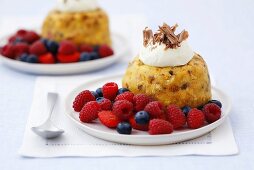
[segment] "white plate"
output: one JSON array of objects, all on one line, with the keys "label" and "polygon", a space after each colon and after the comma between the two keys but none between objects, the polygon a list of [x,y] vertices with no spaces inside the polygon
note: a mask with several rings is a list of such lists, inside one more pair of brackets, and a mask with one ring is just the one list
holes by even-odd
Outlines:
[{"label": "white plate", "polygon": [[[110,65],[118,60],[126,53],[128,49],[127,44],[128,46],[127,41],[124,37],[119,34],[115,33],[112,33],[112,47],[114,51],[114,55],[104,58],[90,61],[73,63],[61,64],[32,64],[10,59],[1,55],[0,56],[0,61],[5,65],[9,66],[9,67],[19,71],[24,72],[36,74],[60,75],[69,74],[74,74],[88,72],[104,68]],[[6,39],[2,39],[1,44],[2,45],[8,40],[5,38]]]},{"label": "white plate", "polygon": [[110,129],[97,122],[93,123],[83,123],[79,121],[79,113],[75,112],[72,107],[72,103],[76,95],[83,90],[87,89],[90,90],[94,90],[99,87],[100,87],[107,82],[111,81],[116,82],[119,86],[121,83],[122,75],[115,75],[117,76],[105,77],[100,79],[96,79],[83,84],[74,89],[71,93],[67,96],[65,105],[66,109],[66,114],[73,124],[74,125],[83,130],[87,133],[98,138],[109,141],[120,143],[138,145],[158,145],[169,144],[189,140],[203,135],[211,131],[223,123],[229,114],[230,113],[231,103],[229,97],[220,90],[214,87],[212,89],[212,93],[213,99],[217,99],[221,101],[223,105],[221,118],[215,122],[198,129],[190,130],[191,129],[179,130],[175,131],[171,134],[159,135],[150,135],[146,132],[135,130],[133,128],[132,135],[122,135],[117,133],[115,129]]}]

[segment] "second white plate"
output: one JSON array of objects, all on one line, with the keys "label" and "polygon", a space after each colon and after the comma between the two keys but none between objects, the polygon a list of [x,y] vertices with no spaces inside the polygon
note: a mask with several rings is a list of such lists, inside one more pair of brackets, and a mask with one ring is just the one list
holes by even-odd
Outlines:
[{"label": "second white plate", "polygon": [[190,130],[191,129],[179,130],[175,131],[171,134],[159,135],[150,135],[146,132],[140,131],[133,129],[132,135],[122,135],[117,133],[115,129],[111,129],[104,126],[98,122],[90,123],[84,123],[80,122],[79,117],[79,113],[75,112],[72,107],[73,100],[78,93],[86,89],[90,90],[94,90],[99,87],[100,87],[107,82],[116,82],[119,86],[121,83],[122,75],[106,77],[99,79],[95,79],[91,81],[84,83],[77,87],[67,96],[66,101],[66,114],[73,124],[74,125],[83,130],[87,133],[98,138],[109,141],[114,142],[127,144],[140,145],[159,145],[175,143],[192,139],[196,138],[205,134],[211,131],[223,123],[229,114],[231,107],[231,103],[229,97],[224,93],[220,90],[214,87],[212,89],[212,98],[216,99],[221,101],[223,105],[221,118],[215,122],[198,129]]},{"label": "second white plate", "polygon": [[[33,64],[22,62],[5,57],[0,54],[0,60],[3,64],[8,66],[18,71],[30,73],[35,74],[59,75],[72,74],[76,74],[80,73],[89,72],[107,67],[121,58],[128,50],[127,41],[124,37],[119,34],[115,33],[112,33],[112,47],[114,51],[114,55],[104,58],[90,61],[73,63],[60,64]],[[1,42],[1,45],[7,41],[7,39],[3,39]]]}]

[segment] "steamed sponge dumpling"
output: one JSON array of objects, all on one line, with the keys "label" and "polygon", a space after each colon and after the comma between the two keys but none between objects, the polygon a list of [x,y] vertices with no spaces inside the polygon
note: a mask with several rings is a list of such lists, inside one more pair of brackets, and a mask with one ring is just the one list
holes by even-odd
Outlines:
[{"label": "steamed sponge dumpling", "polygon": [[135,94],[143,93],[148,95],[161,102],[166,106],[171,104],[175,104],[180,107],[186,106],[195,107],[206,104],[211,98],[211,87],[209,74],[207,66],[201,55],[195,54],[188,64],[182,66],[172,67],[157,67],[149,66],[144,64],[140,61],[138,56],[130,63],[123,78],[122,82],[122,86],[127,88]]}]

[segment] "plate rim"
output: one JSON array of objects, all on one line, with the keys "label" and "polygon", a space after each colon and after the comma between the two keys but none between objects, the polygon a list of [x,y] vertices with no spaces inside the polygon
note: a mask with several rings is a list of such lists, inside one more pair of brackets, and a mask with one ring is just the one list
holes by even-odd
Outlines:
[{"label": "plate rim", "polygon": [[[135,135],[126,135],[114,133],[106,132],[101,130],[95,129],[86,125],[87,124],[76,120],[72,115],[72,114],[77,113],[79,113],[69,109],[70,101],[70,97],[75,93],[83,86],[83,88],[85,84],[91,83],[99,80],[103,81],[104,79],[108,79],[114,77],[123,76],[123,74],[114,74],[116,75],[111,75],[104,77],[97,77],[92,79],[92,80],[81,83],[78,85],[68,93],[66,97],[64,102],[65,106],[65,115],[80,129],[84,131],[88,134],[94,136],[98,138],[100,138],[100,137],[93,135],[82,128],[84,128],[89,130],[92,132],[98,133],[104,135],[109,135],[113,137],[140,139],[149,138],[149,139],[154,138],[164,138],[173,137],[181,135],[188,135],[192,133],[196,133],[202,131],[202,130],[212,128],[212,129],[207,132],[200,135],[201,136],[213,130],[221,125],[226,119],[229,116],[231,108],[231,100],[228,95],[218,88],[213,86],[212,85],[212,90],[216,91],[217,93],[222,94],[225,99],[226,97],[226,100],[228,104],[228,106],[224,112],[223,116],[218,120],[217,121],[197,129],[192,129],[185,131],[174,133],[169,134],[151,135],[147,134]],[[101,139],[110,141],[104,138],[101,138]],[[111,140],[111,142],[116,142],[112,140]],[[185,141],[187,140],[182,140]]]}]

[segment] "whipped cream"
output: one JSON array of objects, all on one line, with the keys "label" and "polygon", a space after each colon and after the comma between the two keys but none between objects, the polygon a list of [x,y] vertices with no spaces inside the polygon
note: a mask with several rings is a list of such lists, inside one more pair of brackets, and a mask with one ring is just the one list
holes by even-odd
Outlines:
[{"label": "whipped cream", "polygon": [[98,4],[96,0],[57,0],[56,9],[64,12],[78,12],[94,10],[98,8]]},{"label": "whipped cream", "polygon": [[187,64],[192,58],[194,55],[194,53],[188,44],[187,40],[185,40],[180,43],[180,47],[174,48],[175,49],[169,48],[166,49],[166,45],[162,43],[161,44],[157,43],[153,44],[152,40],[145,46],[140,50],[139,58],[144,64],[152,66],[160,67],[175,66],[179,66]]}]

